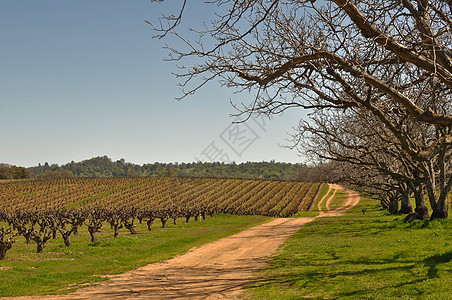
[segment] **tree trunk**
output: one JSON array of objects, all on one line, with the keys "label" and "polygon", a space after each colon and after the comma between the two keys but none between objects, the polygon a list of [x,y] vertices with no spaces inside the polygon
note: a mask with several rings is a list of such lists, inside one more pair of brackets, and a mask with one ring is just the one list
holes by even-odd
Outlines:
[{"label": "tree trunk", "polygon": [[452,187],[452,177],[451,177],[448,182],[446,186],[442,189],[435,208],[433,211],[430,219],[432,220],[437,219],[447,219],[448,217],[448,208],[446,202],[447,196],[450,191]]},{"label": "tree trunk", "polygon": [[422,190],[422,186],[419,184],[418,183],[415,187],[414,192],[416,207],[416,208],[420,208],[425,206],[425,201]]},{"label": "tree trunk", "polygon": [[63,234],[63,238],[65,246],[70,247],[71,245],[69,235],[65,236]]},{"label": "tree trunk", "polygon": [[447,219],[448,217],[448,213],[447,209],[443,209],[445,210],[434,210],[431,215],[430,220],[441,219]]},{"label": "tree trunk", "polygon": [[119,236],[119,229],[123,226],[121,226],[118,224],[117,223],[114,227],[114,236],[115,238]]},{"label": "tree trunk", "polygon": [[166,227],[166,223],[168,219],[166,218],[161,217],[160,220],[161,218],[162,228],[165,228]]},{"label": "tree trunk", "polygon": [[147,222],[146,220],[148,231],[151,231],[152,230],[151,226],[154,221],[154,219],[149,219]]},{"label": "tree trunk", "polygon": [[1,246],[0,246],[0,260],[4,260],[5,259],[6,251],[9,250],[5,248]]},{"label": "tree trunk", "polygon": [[134,219],[132,219],[129,223],[129,221],[127,218],[122,220],[122,223],[125,228],[129,230],[132,235],[137,234],[136,230],[135,229],[136,226],[134,224]]},{"label": "tree trunk", "polygon": [[62,235],[65,246],[70,247],[71,243],[70,240],[70,236],[73,232],[72,228],[70,231],[65,231],[62,229],[60,229],[60,234]]},{"label": "tree trunk", "polygon": [[13,242],[2,242],[4,243],[0,243],[0,260],[4,260],[5,258],[6,252],[10,249],[11,249]]},{"label": "tree trunk", "polygon": [[41,241],[42,242],[37,242],[37,253],[43,253],[44,245],[45,243]]},{"label": "tree trunk", "polygon": [[413,209],[410,202],[410,195],[409,190],[402,192],[401,197],[401,207],[399,211],[399,213],[404,214],[408,214],[414,211],[413,210]]},{"label": "tree trunk", "polygon": [[398,214],[399,212],[399,201],[398,197],[394,196],[392,197],[390,197],[389,210],[390,213],[393,214]]},{"label": "tree trunk", "polygon": [[26,244],[30,244],[31,242],[31,233],[29,232],[27,232],[22,235],[24,236],[26,240]]},{"label": "tree trunk", "polygon": [[91,230],[89,230],[89,231],[91,238],[91,242],[93,243],[98,241],[96,235],[95,236],[95,231]]},{"label": "tree trunk", "polygon": [[414,191],[416,206],[415,211],[418,216],[419,219],[424,220],[422,219],[427,219],[430,217],[429,215],[427,206],[425,205],[425,201],[422,189],[422,187],[420,184],[416,184],[415,187]]},{"label": "tree trunk", "polygon": [[132,235],[137,234],[136,230],[135,229],[135,225],[132,223],[126,223],[128,224],[124,224],[124,228],[125,227],[129,230]]}]

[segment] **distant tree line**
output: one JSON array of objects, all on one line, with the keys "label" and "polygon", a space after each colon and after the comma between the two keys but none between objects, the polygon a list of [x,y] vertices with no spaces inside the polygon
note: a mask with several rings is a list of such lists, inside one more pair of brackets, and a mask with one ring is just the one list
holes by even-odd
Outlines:
[{"label": "distant tree line", "polygon": [[0,178],[1,180],[14,179],[22,179],[29,178],[33,177],[33,173],[31,171],[24,167],[20,167],[12,165],[4,164],[0,163]]},{"label": "distant tree line", "polygon": [[295,180],[299,172],[307,166],[303,164],[280,163],[273,160],[269,162],[249,162],[237,164],[233,163],[229,164],[218,162],[168,163],[154,163],[139,165],[127,162],[123,159],[115,161],[106,156],[92,158],[79,162],[72,162],[60,166],[56,164],[48,164],[40,165],[27,169],[36,177],[55,178],[106,177],[143,177],[148,176],[209,177],[232,178],[260,179],[275,180]]}]

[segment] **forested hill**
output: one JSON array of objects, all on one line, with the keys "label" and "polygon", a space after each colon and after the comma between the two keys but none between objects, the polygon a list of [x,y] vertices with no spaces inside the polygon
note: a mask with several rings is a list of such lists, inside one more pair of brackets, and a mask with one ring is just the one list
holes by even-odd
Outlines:
[{"label": "forested hill", "polygon": [[122,159],[117,161],[113,161],[106,156],[93,158],[79,162],[73,162],[60,166],[56,164],[49,165],[48,163],[28,169],[37,177],[61,178],[68,177],[122,177],[161,176],[200,177],[217,177],[238,178],[261,179],[289,180],[294,178],[298,172],[306,166],[302,164],[279,163],[274,161],[268,162],[250,162],[237,164],[213,163],[204,163],[200,162],[192,163],[156,163],[140,165],[126,162]]}]

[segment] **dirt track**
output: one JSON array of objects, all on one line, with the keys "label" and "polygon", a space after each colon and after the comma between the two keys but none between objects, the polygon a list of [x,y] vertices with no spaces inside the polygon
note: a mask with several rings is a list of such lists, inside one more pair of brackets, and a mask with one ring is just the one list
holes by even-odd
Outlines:
[{"label": "dirt track", "polygon": [[[23,297],[14,299],[157,299],[237,299],[243,287],[258,278],[255,271],[265,266],[268,257],[290,236],[298,231],[301,226],[316,218],[278,218],[268,223],[256,226],[239,233],[193,249],[186,253],[164,262],[152,264],[117,276],[98,285],[82,289],[72,294],[65,296]],[[359,203],[359,195],[336,185],[330,185],[331,188],[349,192],[349,196],[344,206],[336,210],[321,213],[318,217],[336,216]],[[319,203],[325,201],[332,201],[325,196]]]},{"label": "dirt track", "polygon": [[[358,193],[354,191],[349,190],[339,185],[333,184],[329,184],[329,189],[325,196],[318,202],[318,208],[320,213],[318,217],[323,217],[340,216],[344,212],[353,207],[359,203],[360,197]],[[346,202],[340,207],[336,209],[332,210],[329,209],[331,201],[336,193],[336,191],[340,191],[344,193],[349,193]],[[327,212],[323,212],[321,208],[323,201],[327,201],[326,204]],[[327,200],[326,198],[332,189],[336,190]]]}]

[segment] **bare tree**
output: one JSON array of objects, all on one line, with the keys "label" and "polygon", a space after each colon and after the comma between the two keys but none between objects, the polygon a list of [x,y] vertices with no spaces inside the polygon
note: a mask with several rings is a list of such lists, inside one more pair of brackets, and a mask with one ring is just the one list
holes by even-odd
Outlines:
[{"label": "bare tree", "polygon": [[[415,191],[416,207],[420,208],[425,206],[422,186],[425,190],[440,191],[440,197],[435,193],[427,193],[434,213],[439,214],[446,211],[445,199],[441,199],[441,195],[446,195],[450,190],[449,180],[444,180],[451,177],[452,167],[449,162],[452,148],[446,141],[449,132],[435,125],[421,123],[411,119],[397,119],[397,124],[392,124],[401,128],[400,135],[396,137],[387,127],[366,110],[351,108],[346,111],[319,110],[312,114],[310,122],[302,122],[299,128],[299,134],[295,135],[295,143],[308,155],[357,165],[371,176],[363,176],[363,171],[356,174],[350,173],[345,167],[341,172],[349,182],[362,187],[369,187],[374,191],[378,191],[383,195],[389,196],[397,202],[402,201],[402,212],[407,213],[411,211],[409,207],[409,195]],[[391,208],[391,211],[397,213],[398,209]],[[357,168],[351,168],[355,173]]]},{"label": "bare tree", "polygon": [[[193,42],[176,33],[174,25],[179,23],[182,13],[176,19],[172,16],[165,18],[169,23],[168,27],[155,28],[162,38],[169,32],[183,39],[189,50],[185,52],[171,48],[174,60],[196,56],[202,58],[202,63],[181,69],[187,72],[178,74],[190,81],[204,74],[204,81],[219,78],[225,85],[248,89],[257,88],[260,93],[248,109],[273,112],[292,106],[311,107],[328,106],[364,106],[369,108],[378,108],[378,102],[365,103],[368,94],[379,93],[380,98],[392,103],[391,107],[401,109],[413,118],[433,124],[452,125],[449,98],[437,97],[418,103],[416,97],[426,85],[435,82],[437,91],[445,91],[450,98],[450,89],[452,85],[451,40],[451,5],[446,0],[428,1],[381,1],[367,0],[363,1],[335,0],[317,4],[315,0],[299,1],[214,0],[209,2],[214,10],[220,8],[218,17],[202,30],[198,30],[200,40]],[[205,82],[187,91],[186,96],[192,93]],[[398,71],[402,76],[392,77],[394,71]],[[280,93],[287,93],[288,98],[280,97]]]},{"label": "bare tree", "polygon": [[[30,229],[31,239],[36,243],[37,247],[37,253],[42,253],[44,248],[47,241],[51,239],[53,235],[53,231],[52,224],[47,215],[51,213],[48,214],[37,212],[36,211],[31,220],[32,228]],[[39,228],[36,228],[36,224],[38,225]]]},{"label": "bare tree", "polygon": [[[208,81],[217,80],[225,86],[255,92],[254,101],[237,106],[241,114],[275,114],[292,107],[319,110],[332,109],[339,113],[352,109],[378,124],[378,128],[383,128],[386,137],[395,140],[397,145],[390,149],[393,157],[404,156],[409,165],[403,172],[407,182],[421,183],[426,187],[433,210],[432,218],[447,218],[445,198],[452,185],[452,177],[446,164],[452,140],[450,129],[452,125],[452,17],[452,3],[447,0],[425,1],[396,0],[388,1],[364,0],[299,1],[214,0],[205,2],[218,12],[216,18],[196,32],[199,39],[191,40],[178,32],[187,1],[183,1],[182,12],[174,16],[163,18],[159,26],[153,26],[161,38],[171,33],[185,42],[186,50],[170,48],[173,61],[183,61],[188,58],[196,58],[199,63],[182,68],[178,76],[183,79],[184,96],[194,93]],[[425,141],[409,140],[418,129]],[[394,171],[383,167],[385,174]],[[436,190],[440,190],[440,195],[436,197]],[[390,176],[399,176],[399,171]]]},{"label": "bare tree", "polygon": [[125,209],[122,210],[121,215],[121,224],[123,224],[125,228],[127,228],[130,232],[132,234],[137,234],[137,233],[135,229],[136,225],[134,223],[135,219],[137,218],[138,212],[136,208],[132,207],[131,208]]},{"label": "bare tree", "polygon": [[119,209],[112,209],[106,213],[107,221],[109,224],[110,222],[111,229],[114,230],[114,237],[117,238],[115,237],[119,236],[119,231],[122,227],[123,229],[123,224],[121,222],[122,213],[124,213]]},{"label": "bare tree", "polygon": [[[68,210],[63,210],[56,213],[56,219],[57,229],[60,233],[63,239],[64,243],[69,248],[71,244],[70,240],[70,236],[74,233],[75,229],[73,221],[74,216],[77,212],[73,210],[67,211]],[[68,228],[65,226],[69,225]]]},{"label": "bare tree", "polygon": [[85,213],[89,216],[87,218],[88,222],[84,224],[88,227],[88,230],[90,234],[92,244],[93,243],[98,242],[96,235],[96,233],[100,231],[102,227],[104,221],[106,220],[105,211],[100,209],[93,209],[88,212]]}]

